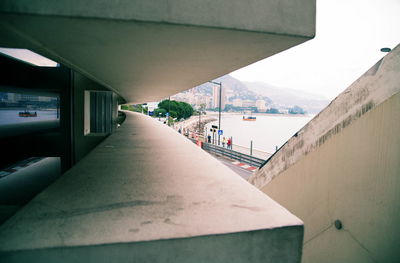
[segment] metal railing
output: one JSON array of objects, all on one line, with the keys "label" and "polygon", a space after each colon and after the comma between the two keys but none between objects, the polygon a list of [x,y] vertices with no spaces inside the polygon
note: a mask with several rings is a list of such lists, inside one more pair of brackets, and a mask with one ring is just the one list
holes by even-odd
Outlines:
[{"label": "metal railing", "polygon": [[[215,153],[220,155],[225,156],[231,159],[239,161],[252,166],[259,167],[265,162],[265,160],[260,158],[259,158],[239,152],[229,149],[211,144],[207,143],[203,143],[202,146],[203,149],[209,152]],[[192,138],[187,138],[190,140],[194,143],[198,143],[196,142],[198,141]]]}]

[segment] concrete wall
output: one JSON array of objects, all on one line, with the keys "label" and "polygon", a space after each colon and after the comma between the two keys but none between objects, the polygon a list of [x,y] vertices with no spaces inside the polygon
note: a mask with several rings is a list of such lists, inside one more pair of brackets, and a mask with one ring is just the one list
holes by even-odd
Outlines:
[{"label": "concrete wall", "polygon": [[[264,192],[306,222],[303,252],[303,262],[397,262],[400,257],[400,228],[398,223],[400,219],[400,101],[400,51],[397,47],[340,95],[323,111],[286,143],[250,180]],[[341,221],[342,228],[335,224],[336,219]]]},{"label": "concrete wall", "polygon": [[[85,114],[87,114],[87,111],[85,111],[85,90],[100,91],[108,91],[104,87],[89,79],[80,73],[74,72],[73,75],[73,129],[74,133],[73,134],[74,139],[73,142],[73,150],[74,162],[78,162],[80,160],[99,143],[106,138],[110,134],[96,133],[90,133],[86,135],[84,131],[85,123]],[[112,118],[113,126],[113,130],[115,130],[117,126],[118,114],[118,99],[119,97],[115,94],[113,94],[113,103],[112,107],[113,109]]]},{"label": "concrete wall", "polygon": [[269,159],[256,175],[251,178],[252,183],[258,187],[262,187],[275,177],[302,158],[311,152],[317,149],[330,139],[345,129],[350,125],[372,109],[400,91],[400,58],[400,46],[398,46],[356,81],[336,98],[322,111],[287,141],[284,146]]},{"label": "concrete wall", "polygon": [[[265,186],[261,190],[302,219],[305,224],[305,233],[303,253],[303,262],[398,262],[400,255],[400,193],[400,94],[396,94],[384,103],[371,111],[349,127],[327,142],[317,150],[304,157],[282,173]],[[334,225],[334,220],[341,220],[343,224],[343,229],[337,230]]]}]

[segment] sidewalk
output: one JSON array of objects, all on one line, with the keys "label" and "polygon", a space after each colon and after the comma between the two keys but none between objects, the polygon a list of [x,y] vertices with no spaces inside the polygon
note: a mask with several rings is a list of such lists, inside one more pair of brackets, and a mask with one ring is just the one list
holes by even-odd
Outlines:
[{"label": "sidewalk", "polygon": [[[273,153],[270,153],[256,149],[253,148],[252,151],[252,156],[265,160],[269,158]],[[250,155],[250,148],[239,145],[233,144],[232,146],[232,150],[245,154]],[[218,146],[218,144],[216,142],[214,145]],[[220,146],[221,148],[222,146],[222,142]],[[228,148],[226,147],[225,147],[226,149]]]}]

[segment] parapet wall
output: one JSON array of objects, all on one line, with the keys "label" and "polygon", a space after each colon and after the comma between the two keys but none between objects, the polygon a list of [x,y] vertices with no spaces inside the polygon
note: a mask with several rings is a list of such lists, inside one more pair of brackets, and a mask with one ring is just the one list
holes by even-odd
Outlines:
[{"label": "parapet wall", "polygon": [[301,129],[277,152],[250,178],[250,182],[260,189],[267,184],[276,176],[287,169],[299,160],[321,146],[332,137],[346,129],[349,125],[374,108],[395,94],[400,91],[400,58],[400,47],[398,46],[344,91],[335,99],[321,112],[317,116]]},{"label": "parapet wall", "polygon": [[251,178],[251,182],[256,185],[265,193],[304,221],[305,227],[302,262],[398,262],[400,255],[398,248],[400,243],[400,228],[398,223],[400,219],[400,161],[400,64],[399,47],[397,47],[340,95],[323,111],[293,137]]}]

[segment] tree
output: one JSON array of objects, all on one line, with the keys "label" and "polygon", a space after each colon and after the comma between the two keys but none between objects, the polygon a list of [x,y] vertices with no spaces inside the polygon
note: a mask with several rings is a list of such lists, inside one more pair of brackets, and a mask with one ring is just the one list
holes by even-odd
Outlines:
[{"label": "tree", "polygon": [[166,112],[170,112],[171,117],[180,119],[182,118],[186,119],[193,115],[194,110],[193,109],[191,105],[185,102],[180,102],[172,100],[164,100],[158,104],[158,108],[160,109],[164,109]]},{"label": "tree", "polygon": [[289,114],[305,114],[306,112],[300,107],[296,105],[296,106],[293,107],[288,110]]},{"label": "tree", "polygon": [[275,114],[279,114],[280,113],[278,109],[274,108],[271,108],[267,110],[266,113]]},{"label": "tree", "polygon": [[154,110],[154,117],[165,117],[166,115],[167,110],[166,112],[166,110],[161,108],[158,108]]}]

